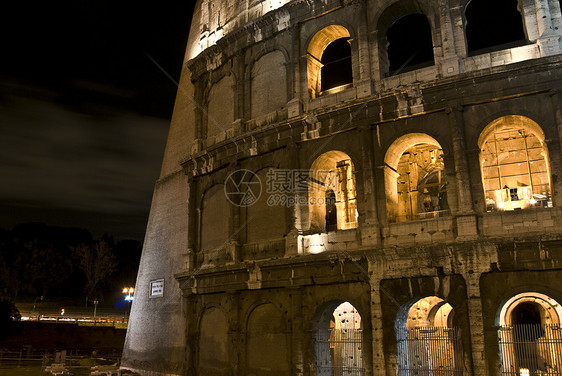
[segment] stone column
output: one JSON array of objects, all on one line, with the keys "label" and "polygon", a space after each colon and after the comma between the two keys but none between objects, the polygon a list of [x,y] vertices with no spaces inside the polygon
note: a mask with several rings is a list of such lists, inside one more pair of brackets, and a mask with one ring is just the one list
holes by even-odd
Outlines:
[{"label": "stone column", "polygon": [[303,88],[302,79],[301,49],[300,32],[300,24],[296,23],[290,30],[293,49],[291,52],[293,64],[292,69],[293,69],[292,74],[293,79],[292,88],[293,95],[288,104],[288,116],[289,118],[301,115],[302,113]]},{"label": "stone column", "polygon": [[[479,281],[482,273],[470,272],[463,274],[467,284],[467,293],[468,299],[467,303],[468,309],[468,316],[470,331],[472,350],[472,368],[474,376],[484,376],[488,375],[488,368],[486,364],[485,354],[484,333],[484,328],[482,316],[482,304],[480,294],[480,290]],[[468,363],[465,359],[465,365]]]},{"label": "stone column", "polygon": [[553,27],[548,0],[535,0],[535,8],[538,32],[539,34],[539,38],[537,42],[539,46],[541,55],[544,56],[549,56],[558,54],[561,50],[560,45],[560,36],[555,34]]},{"label": "stone column", "polygon": [[362,184],[362,194],[357,193],[358,200],[362,203],[360,212],[359,225],[361,229],[362,246],[377,246],[381,243],[379,228],[379,222],[377,213],[376,196],[376,192],[374,164],[372,130],[368,124],[359,126],[359,137],[362,141],[361,148],[361,162],[363,166],[361,170]]},{"label": "stone column", "polygon": [[540,37],[553,33],[551,14],[549,7],[548,0],[535,0],[535,9],[536,13],[537,25]]},{"label": "stone column", "polygon": [[453,24],[449,7],[449,0],[439,0],[441,31],[441,38],[443,55],[439,60],[439,64],[441,68],[441,73],[444,77],[459,74],[460,72],[460,60],[456,53],[454,33]]},{"label": "stone column", "polygon": [[[549,169],[552,171],[560,171],[560,168],[555,166],[562,166],[562,90],[558,89],[559,90],[553,90],[550,94],[553,108],[554,120],[556,127],[557,131],[560,154],[558,156],[552,155],[550,157],[551,168]],[[559,195],[562,194],[562,177],[558,174],[557,178],[555,183],[554,181],[551,182],[552,186],[553,202],[554,206],[557,206]]]},{"label": "stone column", "polygon": [[477,222],[472,201],[471,182],[469,170],[466,155],[466,150],[464,136],[464,127],[463,110],[461,106],[456,106],[447,109],[451,134],[453,158],[455,165],[455,176],[457,192],[458,204],[456,216],[457,234],[460,239],[468,239],[477,237],[478,233],[477,228]]},{"label": "stone column", "polygon": [[384,354],[383,337],[383,332],[382,309],[381,302],[380,279],[371,277],[370,284],[371,282],[371,310],[372,348],[372,372],[373,376],[385,376],[386,372],[386,367]]},{"label": "stone column", "polygon": [[291,289],[289,291],[291,295],[292,325],[292,360],[293,370],[292,375],[299,376],[304,376],[304,341],[303,337],[305,334],[305,330],[303,320],[303,307],[302,309],[303,291],[300,289]]},{"label": "stone column", "polygon": [[[242,217],[241,219],[242,210],[240,206],[234,205],[227,203],[230,207],[230,223],[229,240],[225,247],[227,252],[231,257],[232,263],[236,264],[236,263],[240,262],[241,255],[241,251],[240,232],[245,230],[240,229],[246,225],[242,223]],[[231,173],[241,168],[241,166],[237,163],[231,166],[228,173]]]},{"label": "stone column", "polygon": [[244,352],[245,346],[243,334],[240,324],[240,292],[229,292],[227,295],[229,304],[228,307],[228,332],[227,336],[228,340],[229,360],[232,370],[231,376],[242,376],[242,366],[241,368],[242,361],[241,357]]},{"label": "stone column", "polygon": [[[367,11],[365,2],[362,2],[355,5],[355,6],[360,8],[360,12],[365,16],[361,18],[358,28],[357,39],[354,44],[357,44],[357,63],[353,65],[357,67],[359,71],[357,76],[359,80],[356,84],[358,97],[365,97],[372,94],[371,71],[370,48],[369,42],[368,40]],[[356,50],[353,48],[352,53]]]},{"label": "stone column", "polygon": [[184,302],[187,325],[186,323],[186,363],[185,370],[187,375],[196,375],[197,373],[196,366],[197,368],[197,348],[199,341],[199,336],[197,326],[197,300],[195,296],[185,292],[182,292]]}]

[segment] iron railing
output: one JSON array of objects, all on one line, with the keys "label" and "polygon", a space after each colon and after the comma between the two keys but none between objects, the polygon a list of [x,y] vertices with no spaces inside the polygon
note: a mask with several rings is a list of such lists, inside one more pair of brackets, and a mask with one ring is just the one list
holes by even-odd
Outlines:
[{"label": "iron railing", "polygon": [[361,329],[330,329],[328,330],[318,330],[315,334],[316,370],[316,376],[365,376],[362,351],[363,345],[363,334]]},{"label": "iron railing", "polygon": [[562,375],[562,328],[560,324],[540,325],[542,324],[519,324],[521,325],[505,326],[499,327],[498,332],[502,373],[503,376],[531,376],[538,375],[551,376]]},{"label": "iron railing", "polygon": [[398,360],[398,376],[460,376],[463,372],[463,353],[460,328],[432,327],[416,327],[414,328],[402,328],[397,330]]}]

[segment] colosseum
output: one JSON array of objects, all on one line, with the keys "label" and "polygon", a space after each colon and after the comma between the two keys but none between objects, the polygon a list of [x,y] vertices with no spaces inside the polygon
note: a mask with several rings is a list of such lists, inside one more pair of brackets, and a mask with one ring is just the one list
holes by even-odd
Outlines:
[{"label": "colosseum", "polygon": [[160,177],[156,184],[121,367],[146,375],[314,376],[449,376],[472,375],[507,376],[562,375],[562,204],[562,118],[561,1],[555,0],[197,0]]}]

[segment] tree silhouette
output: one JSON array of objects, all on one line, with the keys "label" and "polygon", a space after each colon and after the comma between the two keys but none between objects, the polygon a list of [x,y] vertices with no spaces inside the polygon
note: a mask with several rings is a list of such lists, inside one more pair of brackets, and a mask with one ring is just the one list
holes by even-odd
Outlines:
[{"label": "tree silhouette", "polygon": [[117,269],[117,264],[115,255],[111,246],[105,240],[101,240],[88,244],[81,244],[75,249],[79,260],[79,264],[85,275],[87,280],[84,290],[86,294],[86,306],[89,300],[98,298],[97,294],[99,294],[101,284],[106,281],[109,276]]}]

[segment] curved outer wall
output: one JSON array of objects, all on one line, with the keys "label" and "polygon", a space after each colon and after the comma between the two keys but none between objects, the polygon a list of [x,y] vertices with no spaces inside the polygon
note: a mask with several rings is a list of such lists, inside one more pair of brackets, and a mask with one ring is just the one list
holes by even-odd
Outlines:
[{"label": "curved outer wall", "polygon": [[[122,359],[122,368],[129,369],[145,375],[182,375],[185,362],[185,322],[182,305],[181,292],[173,276],[184,268],[187,246],[187,217],[189,190],[186,176],[181,167],[180,162],[186,159],[190,151],[186,145],[191,145],[194,140],[194,123],[193,86],[190,80],[190,71],[183,65],[160,176],[155,186],[140,265],[135,288],[135,299],[132,306]],[[164,292],[162,297],[149,297],[151,281],[164,279]],[[197,19],[199,11],[195,10],[194,19]],[[196,33],[191,32],[190,43]]]},{"label": "curved outer wall", "polygon": [[[562,17],[559,0],[518,0],[527,40],[490,51],[468,51],[465,12],[469,0],[199,0],[196,4],[160,178],[156,184],[122,362],[122,366],[144,375],[318,375],[313,333],[338,304],[348,301],[359,311],[363,328],[364,375],[396,376],[399,358],[395,328],[401,309],[424,297],[439,297],[452,305],[461,333],[463,353],[459,361],[465,375],[492,376],[501,374],[495,314],[509,297],[532,290],[562,302],[562,211],[560,196],[562,189],[562,64],[561,55]],[[313,169],[315,158],[333,151],[348,155],[354,166],[353,192],[356,221],[329,231],[321,216],[315,225],[314,206],[267,206],[265,197],[248,209],[228,204],[222,190],[229,173],[242,169],[254,171],[265,180],[268,169],[292,170]],[[552,201],[539,208],[506,211],[487,209],[478,141],[485,127],[498,119],[509,124],[510,118],[538,124],[544,133],[543,157]],[[440,146],[442,176],[446,178],[448,207],[444,212],[413,218],[398,206],[398,188],[405,164],[398,163],[408,149],[422,143]],[[433,43],[433,62],[391,73],[385,33],[401,16],[425,14]],[[350,36],[352,83],[318,93],[319,53],[333,40]],[[164,296],[150,297],[150,282],[164,280]]]}]

